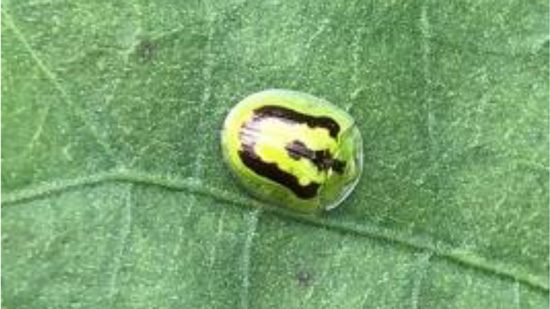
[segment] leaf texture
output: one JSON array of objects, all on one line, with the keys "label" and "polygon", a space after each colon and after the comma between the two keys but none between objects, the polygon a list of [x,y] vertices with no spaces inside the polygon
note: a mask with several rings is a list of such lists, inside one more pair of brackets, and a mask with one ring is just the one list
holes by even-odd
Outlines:
[{"label": "leaf texture", "polygon": [[[318,1],[235,0],[225,1],[25,1],[2,2],[2,217],[2,304],[7,308],[547,308],[549,304],[549,191],[549,7],[545,1]],[[339,208],[321,217],[302,216],[253,201],[237,186],[222,161],[218,135],[225,115],[245,95],[268,88],[286,88],[312,93],[346,109],[355,117],[364,139],[364,174],[354,194]]]}]

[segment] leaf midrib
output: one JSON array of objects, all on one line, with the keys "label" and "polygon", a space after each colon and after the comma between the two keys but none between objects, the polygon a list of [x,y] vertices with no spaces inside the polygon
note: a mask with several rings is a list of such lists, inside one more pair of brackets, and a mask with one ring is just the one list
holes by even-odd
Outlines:
[{"label": "leaf midrib", "polygon": [[426,252],[436,258],[447,260],[465,267],[495,275],[524,284],[547,294],[550,290],[548,283],[544,279],[511,265],[504,264],[496,260],[491,260],[471,252],[458,249],[439,241],[434,241],[424,236],[406,234],[399,230],[394,230],[373,225],[357,224],[336,221],[313,216],[302,215],[267,205],[250,198],[237,195],[219,188],[213,188],[192,177],[186,178],[181,178],[170,175],[155,174],[126,169],[115,169],[87,176],[48,182],[31,188],[22,189],[2,195],[2,208],[12,205],[35,200],[70,190],[76,190],[90,186],[112,182],[118,182],[160,187],[172,190],[186,191],[192,194],[207,196],[226,203],[238,206],[265,208],[287,218],[307,224],[343,233],[349,233],[363,237],[372,238]]}]

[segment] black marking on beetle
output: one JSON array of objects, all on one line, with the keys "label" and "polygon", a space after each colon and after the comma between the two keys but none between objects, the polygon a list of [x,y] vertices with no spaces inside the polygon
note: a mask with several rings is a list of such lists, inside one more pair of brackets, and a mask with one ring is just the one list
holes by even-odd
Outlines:
[{"label": "black marking on beetle", "polygon": [[333,159],[331,163],[332,163],[331,166],[332,170],[339,174],[343,174],[345,169],[346,163],[345,161],[341,161],[336,159]]},{"label": "black marking on beetle", "polygon": [[298,140],[296,140],[284,146],[290,157],[296,160],[300,160],[301,158],[305,158],[309,160],[316,166],[319,171],[326,171],[330,169],[334,171],[339,174],[343,174],[346,163],[337,159],[333,159],[328,149],[324,150],[319,150],[315,151],[311,150],[302,142]]},{"label": "black marking on beetle", "polygon": [[303,199],[307,199],[314,198],[317,194],[320,183],[312,182],[305,186],[300,185],[297,177],[280,169],[276,163],[266,163],[254,152],[254,143],[250,144],[246,144],[242,143],[243,150],[239,150],[239,155],[243,163],[257,174],[272,180],[290,189],[299,197]]},{"label": "black marking on beetle", "polygon": [[254,110],[254,118],[276,118],[288,121],[294,123],[302,124],[304,123],[313,128],[319,127],[327,129],[331,137],[336,138],[340,130],[340,127],[336,121],[330,117],[322,116],[317,117],[301,113],[291,109],[283,107],[271,105],[266,105]]},{"label": "black marking on beetle", "polygon": [[[261,157],[256,154],[254,149],[257,138],[256,134],[259,132],[259,125],[267,118],[275,118],[291,124],[307,124],[310,128],[314,128],[318,127],[327,129],[331,138],[337,138],[340,128],[337,122],[331,118],[323,116],[317,117],[303,114],[288,108],[277,106],[266,105],[254,110],[254,115],[246,122],[242,126],[240,130],[239,137],[242,148],[238,153],[241,160],[245,165],[257,174],[267,178],[289,189],[302,199],[310,199],[316,197],[321,184],[316,182],[312,182],[304,186],[300,184],[297,177],[292,174],[280,169],[277,163],[268,163],[263,161]],[[346,163],[332,158],[328,150],[313,151],[309,149],[301,141],[295,141],[286,147],[287,151],[291,157],[297,160],[303,157],[312,161],[320,171],[326,171],[330,168],[337,173],[343,174]]]}]

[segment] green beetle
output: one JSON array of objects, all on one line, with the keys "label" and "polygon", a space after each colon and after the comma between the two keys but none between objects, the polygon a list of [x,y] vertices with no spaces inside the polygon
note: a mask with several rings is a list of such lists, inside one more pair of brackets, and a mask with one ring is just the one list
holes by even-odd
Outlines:
[{"label": "green beetle", "polygon": [[221,134],[221,143],[224,159],[232,171],[247,190],[260,199],[283,207],[302,212],[312,213],[331,209],[339,205],[351,192],[359,180],[362,170],[362,138],[353,118],[345,111],[326,101],[308,94],[295,91],[274,89],[260,92],[250,95],[236,105],[229,113],[225,120]]}]

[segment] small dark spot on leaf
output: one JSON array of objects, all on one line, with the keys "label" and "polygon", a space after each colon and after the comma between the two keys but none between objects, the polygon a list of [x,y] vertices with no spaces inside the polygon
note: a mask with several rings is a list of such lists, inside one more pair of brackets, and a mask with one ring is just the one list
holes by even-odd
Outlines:
[{"label": "small dark spot on leaf", "polygon": [[150,61],[153,57],[155,52],[156,46],[156,44],[148,40],[142,40],[138,45],[136,49],[137,56],[142,60],[145,61]]},{"label": "small dark spot on leaf", "polygon": [[306,287],[310,286],[313,280],[313,277],[311,273],[307,271],[303,270],[299,270],[296,274],[296,278],[299,286]]}]

